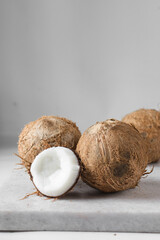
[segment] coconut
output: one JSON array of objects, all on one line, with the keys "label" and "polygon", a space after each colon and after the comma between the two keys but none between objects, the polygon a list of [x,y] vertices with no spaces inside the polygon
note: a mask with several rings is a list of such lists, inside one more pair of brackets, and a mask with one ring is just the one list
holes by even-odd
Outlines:
[{"label": "coconut", "polygon": [[25,126],[21,133],[20,134],[18,144],[18,149],[19,155],[22,160],[22,162],[29,171],[31,164],[34,160],[37,155],[45,149],[52,147],[62,146],[70,149],[73,151],[75,151],[77,143],[81,135],[81,134],[76,124],[69,120],[65,118],[58,117],[52,116],[43,116],[35,121],[31,122]]},{"label": "coconut", "polygon": [[152,109],[140,109],[127,115],[122,119],[122,121],[135,126],[145,140],[148,145],[148,161],[149,163],[158,161],[160,158],[160,112],[156,110]]},{"label": "coconut", "polygon": [[135,128],[127,124],[114,119],[110,119],[102,122],[98,122],[94,125],[90,127],[84,132],[79,141],[77,147],[76,151],[81,161],[81,176],[83,181],[89,185],[95,188],[104,192],[112,192],[119,191],[136,187],[142,175],[145,173],[148,160],[146,152],[146,146],[143,138]]},{"label": "coconut", "polygon": [[45,150],[38,154],[35,159],[31,165],[30,171],[31,179],[33,182],[39,193],[43,194],[44,196],[57,198],[65,194],[69,191],[71,190],[78,180],[80,173],[80,168],[79,161],[77,157],[74,153],[74,152],[67,148],[63,147],[53,147]]}]

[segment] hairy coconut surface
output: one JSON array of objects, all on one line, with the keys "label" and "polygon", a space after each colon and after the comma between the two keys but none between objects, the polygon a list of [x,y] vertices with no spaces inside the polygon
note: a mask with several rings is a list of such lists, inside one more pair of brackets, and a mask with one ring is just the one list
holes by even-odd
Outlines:
[{"label": "hairy coconut surface", "polygon": [[146,141],[148,145],[148,161],[149,163],[158,161],[160,158],[160,112],[153,109],[140,109],[127,115],[122,119],[122,121],[135,126],[142,136]]},{"label": "hairy coconut surface", "polygon": [[43,116],[35,121],[31,122],[25,126],[21,133],[20,134],[18,144],[18,148],[19,156],[21,157],[22,161],[27,169],[28,171],[30,168],[30,166],[33,161],[37,155],[45,149],[49,148],[50,147],[55,147],[60,146],[68,148],[74,151],[75,151],[77,143],[81,135],[81,134],[76,124],[69,120],[64,118],[52,116]]},{"label": "hairy coconut surface", "polygon": [[143,138],[135,128],[127,124],[114,119],[110,119],[103,122],[99,122],[89,128],[84,132],[79,141],[77,147],[76,151],[81,161],[81,174],[82,180],[91,186],[95,188],[104,192],[110,192],[119,191],[135,187],[138,183],[141,177],[145,172],[148,160],[146,152],[146,146]]}]

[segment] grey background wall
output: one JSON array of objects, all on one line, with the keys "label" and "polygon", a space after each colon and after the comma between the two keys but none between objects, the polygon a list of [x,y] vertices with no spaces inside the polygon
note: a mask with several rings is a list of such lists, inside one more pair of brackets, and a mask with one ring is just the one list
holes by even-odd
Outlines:
[{"label": "grey background wall", "polygon": [[0,136],[1,142],[16,140],[18,135],[25,123],[36,119],[42,115],[57,115],[69,118],[76,122],[82,131],[95,122],[114,117],[120,119],[127,113],[141,107],[152,108],[159,108],[160,98],[160,1],[155,0],[52,0],[0,0]]}]

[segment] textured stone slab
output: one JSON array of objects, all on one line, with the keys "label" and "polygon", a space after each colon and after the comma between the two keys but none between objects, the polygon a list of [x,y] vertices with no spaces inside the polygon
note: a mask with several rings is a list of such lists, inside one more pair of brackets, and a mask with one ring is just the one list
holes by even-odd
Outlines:
[{"label": "textured stone slab", "polygon": [[79,182],[72,191],[62,198],[55,201],[51,200],[47,200],[43,197],[39,197],[34,195],[24,200],[19,200],[22,198],[28,193],[32,193],[34,188],[27,174],[22,170],[13,170],[9,180],[0,188],[0,231],[27,231],[36,230],[85,231],[114,231],[137,232],[160,232],[160,163],[157,164],[154,164],[154,172],[144,179],[142,179],[138,187],[123,192],[108,194],[104,194],[87,186],[87,185],[80,181]]}]

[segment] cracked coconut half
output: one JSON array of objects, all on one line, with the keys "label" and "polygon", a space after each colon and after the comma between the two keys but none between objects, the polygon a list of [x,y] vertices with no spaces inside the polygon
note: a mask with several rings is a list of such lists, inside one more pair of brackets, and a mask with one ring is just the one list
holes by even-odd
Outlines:
[{"label": "cracked coconut half", "polygon": [[67,148],[63,147],[53,147],[45,150],[38,154],[32,164],[30,170],[31,180],[32,178],[33,183],[39,192],[45,196],[50,197],[59,197],[65,194],[69,191],[71,190],[78,180],[80,173],[80,167],[79,162],[74,152]]}]

